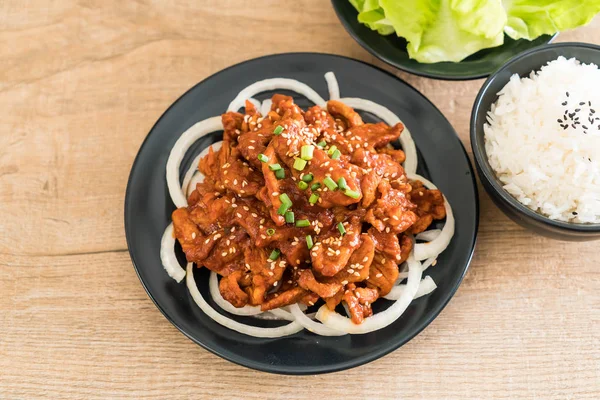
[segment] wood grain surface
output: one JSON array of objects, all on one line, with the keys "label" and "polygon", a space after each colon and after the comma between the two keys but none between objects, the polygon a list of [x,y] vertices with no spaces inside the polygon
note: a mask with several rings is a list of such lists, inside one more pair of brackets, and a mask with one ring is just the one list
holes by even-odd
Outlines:
[{"label": "wood grain surface", "polygon": [[[481,223],[477,250],[467,278],[447,308],[423,333],[402,348],[366,366],[334,374],[303,377],[278,376],[253,371],[220,359],[191,342],[167,321],[148,298],[134,272],[126,247],[123,224],[124,192],[129,171],[140,144],[158,117],[180,94],[205,77],[235,63],[266,54],[294,51],[328,52],[357,58],[388,69],[356,44],[344,31],[327,1],[167,0],[0,0],[0,399],[339,399],[421,399],[600,399],[600,280],[598,243],[563,243],[535,236],[509,221],[481,190]],[[431,99],[450,120],[467,148],[469,112],[482,81],[452,82],[432,80],[395,72]],[[600,20],[590,26],[560,35],[560,41],[600,42]]]}]

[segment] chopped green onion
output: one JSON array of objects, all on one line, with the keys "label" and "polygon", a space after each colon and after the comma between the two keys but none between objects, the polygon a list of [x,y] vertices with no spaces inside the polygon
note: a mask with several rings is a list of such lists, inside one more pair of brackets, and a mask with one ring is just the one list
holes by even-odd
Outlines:
[{"label": "chopped green onion", "polygon": [[269,160],[267,156],[261,153],[257,157],[260,161],[265,163]]},{"label": "chopped green onion", "polygon": [[310,226],[310,221],[306,219],[302,219],[304,220],[297,220],[295,225],[297,226],[295,227],[306,227]]},{"label": "chopped green onion", "polygon": [[327,143],[324,141],[320,141],[322,142],[317,143],[317,146],[321,148],[322,148],[326,147]]},{"label": "chopped green onion", "polygon": [[310,182],[312,181],[314,177],[313,174],[309,173],[307,174],[302,177],[302,181],[306,182]]},{"label": "chopped green onion", "polygon": [[312,248],[314,244],[311,236],[307,234],[306,239],[307,246],[309,250],[312,249]]},{"label": "chopped green onion", "polygon": [[333,153],[332,155],[331,153],[331,159],[339,159],[341,155],[341,152],[340,151],[336,149]]},{"label": "chopped green onion", "polygon": [[269,165],[269,169],[272,171],[276,171],[282,169],[281,165],[277,163],[275,164],[273,164]]},{"label": "chopped green onion", "polygon": [[311,190],[314,191],[315,191],[321,187],[321,184],[318,182],[315,183],[311,185]]},{"label": "chopped green onion", "polygon": [[337,149],[338,148],[334,145],[332,146],[328,149],[327,153],[329,156],[333,156],[332,155]]},{"label": "chopped green onion", "polygon": [[279,198],[282,203],[278,210],[278,214],[280,215],[284,215],[288,209],[292,206],[292,203],[287,194],[284,193],[280,195],[279,194]]},{"label": "chopped green onion", "polygon": [[266,230],[267,235],[269,236],[273,236],[275,233],[275,229],[271,228],[270,228]]},{"label": "chopped green onion", "polygon": [[301,159],[306,160],[312,160],[313,156],[314,146],[310,145],[303,145],[301,148]]},{"label": "chopped green onion", "polygon": [[323,181],[324,184],[332,191],[336,190],[338,187],[338,186],[334,180],[330,177],[326,177]]},{"label": "chopped green onion", "polygon": [[308,184],[306,182],[302,181],[299,181],[297,185],[300,190],[306,190],[308,188]]},{"label": "chopped green onion", "polygon": [[339,222],[337,226],[339,231],[342,236],[345,235],[346,231],[344,227],[342,222]]},{"label": "chopped green onion", "polygon": [[294,223],[295,219],[295,217],[294,212],[290,211],[287,211],[285,214],[285,219],[286,223]]},{"label": "chopped green onion", "polygon": [[296,158],[293,165],[293,168],[299,171],[301,171],[306,167],[307,163],[307,161],[300,158]]},{"label": "chopped green onion", "polygon": [[279,169],[275,171],[275,175],[277,179],[284,179],[285,177],[285,170],[283,169]]},{"label": "chopped green onion", "polygon": [[279,257],[280,253],[280,250],[278,249],[274,249],[271,253],[269,257],[269,259],[274,261],[275,260]]},{"label": "chopped green onion", "polygon": [[281,126],[277,126],[274,130],[274,132],[273,130],[274,135],[279,135],[283,132],[284,128]]},{"label": "chopped green onion", "polygon": [[347,185],[346,181],[344,177],[340,177],[338,180],[338,185],[341,190],[345,190],[347,189]]},{"label": "chopped green onion", "polygon": [[347,188],[344,192],[345,195],[354,199],[358,199],[360,197],[360,193],[356,191],[348,189]]},{"label": "chopped green onion", "polygon": [[313,192],[309,198],[309,203],[312,204],[316,204],[319,198],[319,195]]}]

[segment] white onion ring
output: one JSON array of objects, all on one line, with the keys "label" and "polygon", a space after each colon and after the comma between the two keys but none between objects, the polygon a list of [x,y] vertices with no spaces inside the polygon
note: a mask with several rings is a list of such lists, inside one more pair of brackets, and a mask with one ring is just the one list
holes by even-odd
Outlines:
[{"label": "white onion ring", "polygon": [[433,230],[428,230],[420,233],[415,236],[416,240],[428,241],[432,241],[436,239],[441,233],[441,229],[431,229]]},{"label": "white onion ring", "polygon": [[322,324],[322,323],[311,320],[310,318],[301,311],[297,304],[293,304],[289,306],[289,307],[292,314],[295,318],[296,322],[300,323],[303,327],[313,333],[324,336],[340,336],[348,334],[342,331],[331,328]]},{"label": "white onion ring", "polygon": [[283,326],[274,328],[265,328],[252,326],[240,323],[221,314],[214,309],[205,301],[196,285],[193,274],[193,263],[187,263],[186,283],[192,297],[195,302],[198,306],[205,314],[216,322],[228,328],[247,335],[264,338],[273,338],[290,335],[298,332],[302,330],[303,326],[296,322],[292,322]]},{"label": "white onion ring", "polygon": [[170,277],[177,281],[179,283],[185,277],[186,273],[179,263],[175,254],[175,239],[173,235],[173,225],[171,222],[164,232],[161,241],[160,257],[163,267]]},{"label": "white onion ring", "polygon": [[[381,119],[390,126],[393,126],[402,121],[395,114],[387,108],[372,101],[360,98],[341,98],[340,101],[353,108],[365,111],[375,115]],[[416,173],[418,161],[416,147],[411,134],[406,125],[404,125],[404,129],[400,137],[400,142],[406,158],[403,166],[406,172],[412,174]]]},{"label": "white onion ring", "polygon": [[[413,252],[416,260],[420,261],[429,258],[435,257],[444,251],[449,244],[454,234],[455,222],[450,204],[444,195],[444,205],[446,212],[446,221],[442,230],[435,240],[428,242],[415,244]],[[433,183],[419,175],[407,173],[407,177],[412,180],[419,180],[429,189],[438,189]]]},{"label": "white onion ring", "polygon": [[329,98],[331,100],[338,100],[340,97],[340,91],[338,83],[336,77],[334,73],[330,71],[331,72],[327,72],[324,76],[328,86]]},{"label": "white onion ring", "polygon": [[290,314],[291,317],[289,319],[287,318],[282,318],[279,316],[274,315],[274,314],[269,311],[268,311],[263,312],[263,313],[251,316],[254,318],[262,320],[271,320],[280,321],[282,320],[295,321],[295,318]]},{"label": "white onion ring", "polygon": [[183,133],[176,142],[170,153],[166,166],[166,175],[167,183],[170,195],[173,202],[178,208],[187,206],[187,199],[183,191],[179,181],[180,176],[179,171],[181,162],[187,150],[199,139],[207,134],[217,131],[223,130],[221,116],[209,118],[195,124]]},{"label": "white onion ring", "polygon": [[272,104],[272,100],[271,99],[267,99],[263,101],[260,108],[260,112],[263,117],[267,115],[270,112]]},{"label": "white onion ring", "polygon": [[277,309],[273,309],[268,311],[273,314],[273,315],[281,320],[295,321],[295,317],[291,314],[291,312],[279,308]]},{"label": "white onion ring", "polygon": [[399,318],[409,306],[416,294],[418,290],[422,274],[421,264],[417,261],[411,252],[407,260],[409,272],[407,283],[399,299],[386,310],[373,315],[367,318],[360,324],[355,324],[348,318],[328,309],[326,305],[322,306],[317,313],[316,318],[328,327],[352,334],[363,334],[375,331],[383,328],[391,324]]},{"label": "white onion ring", "polygon": [[[430,276],[426,276],[426,277],[422,279],[420,283],[417,291],[415,296],[413,300],[428,294],[434,291],[438,287]],[[406,290],[406,285],[402,284],[393,287],[391,291],[385,296],[382,297],[389,300],[398,300],[401,296],[403,291]]]},{"label": "white onion ring", "polygon": [[434,262],[437,258],[437,254],[436,256],[426,259],[422,264],[423,271],[427,270],[430,266],[432,266]]},{"label": "white onion ring", "polygon": [[307,85],[294,79],[282,78],[272,78],[259,81],[252,84],[241,90],[234,100],[228,105],[228,111],[237,111],[243,107],[245,100],[257,94],[262,92],[280,89],[290,90],[301,94],[316,105],[321,105],[325,104],[325,100],[315,91]]}]

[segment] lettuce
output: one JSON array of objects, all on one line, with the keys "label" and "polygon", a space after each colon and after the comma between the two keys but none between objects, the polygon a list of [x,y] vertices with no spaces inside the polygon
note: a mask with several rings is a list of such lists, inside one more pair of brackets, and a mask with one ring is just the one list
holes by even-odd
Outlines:
[{"label": "lettuce", "polygon": [[348,0],[359,11],[358,21],[385,36],[394,33],[408,41],[407,51],[410,57],[422,63],[432,63],[446,61],[458,62],[480,50],[501,45],[504,39],[504,33],[515,39],[525,39],[532,40],[543,34],[549,34],[587,24],[600,10],[600,0]]},{"label": "lettuce", "polygon": [[600,10],[600,0],[502,0],[508,17],[508,21],[505,30],[506,34],[515,39],[525,39],[532,40],[544,34],[553,34],[557,32],[585,25],[591,21]]}]

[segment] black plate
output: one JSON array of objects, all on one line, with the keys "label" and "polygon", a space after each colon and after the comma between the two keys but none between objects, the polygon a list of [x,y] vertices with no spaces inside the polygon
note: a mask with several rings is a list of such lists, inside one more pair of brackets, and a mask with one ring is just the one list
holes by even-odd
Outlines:
[{"label": "black plate", "polygon": [[[226,69],[208,78],[192,88],[174,103],[157,122],[142,145],[131,171],[125,201],[125,227],[128,246],[135,269],[148,294],[168,320],[192,340],[221,357],[251,368],[275,373],[298,374],[315,374],[347,369],[377,359],[404,344],[426,327],[441,311],[457,289],[468,267],[475,244],[478,220],[478,200],[473,172],[465,151],[453,128],[436,107],[412,87],[389,73],[358,61],[338,56],[309,53],[293,53],[265,57],[248,61]],[[428,270],[438,285],[438,289],[430,295],[416,300],[399,320],[387,328],[369,334],[340,337],[321,337],[305,331],[280,339],[262,339],[246,336],[221,326],[209,318],[196,306],[184,283],[178,284],[167,276],[161,265],[159,254],[161,236],[174,209],[166,187],[165,168],[170,150],[181,133],[196,122],[222,113],[241,89],[258,80],[274,77],[294,78],[306,83],[327,99],[327,88],[323,75],[328,71],[335,71],[343,96],[362,97],[383,104],[396,113],[412,132],[420,154],[419,172],[431,178],[445,194],[452,205],[456,219],[456,234],[449,247],[438,259],[438,265]],[[182,171],[187,168],[193,156],[211,143],[220,139],[220,133],[215,133],[196,144],[183,161]],[[207,269],[198,269],[195,275],[201,291],[207,294]],[[297,102],[303,107],[309,106],[308,101],[296,95]],[[269,98],[272,93],[263,93],[258,99]]]},{"label": "black plate", "polygon": [[393,35],[383,36],[357,21],[358,11],[346,0],[332,0],[332,4],[338,17],[347,31],[362,47],[381,60],[401,70],[425,77],[448,80],[466,80],[483,78],[488,76],[512,57],[524,51],[553,41],[558,34],[552,35],[543,35],[532,41],[524,40],[514,40],[505,35],[505,39],[503,45],[493,48],[482,50],[468,57],[459,63],[445,62],[426,64],[409,58],[406,48],[407,44],[406,39]]}]

